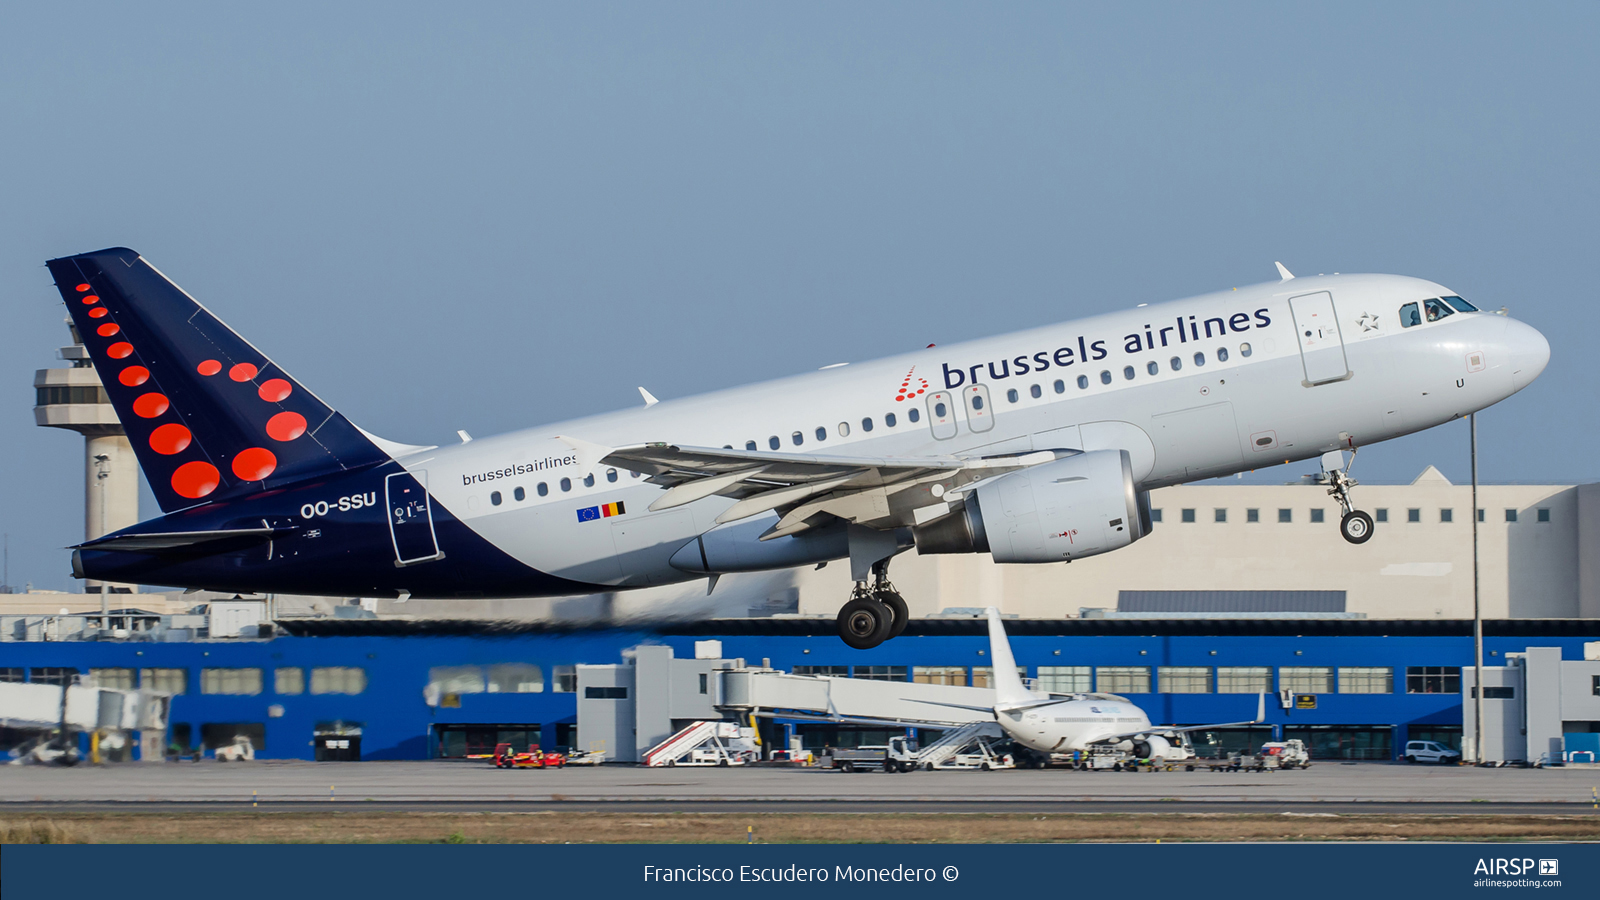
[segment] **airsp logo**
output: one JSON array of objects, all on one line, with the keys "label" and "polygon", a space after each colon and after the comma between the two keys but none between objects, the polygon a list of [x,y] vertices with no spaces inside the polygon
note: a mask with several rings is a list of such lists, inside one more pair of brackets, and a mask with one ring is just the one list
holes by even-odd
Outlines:
[{"label": "airsp logo", "polygon": [[[1528,858],[1480,858],[1474,870],[1474,875],[1504,875],[1519,876],[1531,873],[1534,869],[1535,860]],[[1541,859],[1537,861],[1539,875],[1557,875],[1559,867],[1558,859]]]},{"label": "airsp logo", "polygon": [[1540,859],[1538,862],[1538,873],[1542,876],[1554,876],[1559,875],[1559,863],[1557,859]]}]

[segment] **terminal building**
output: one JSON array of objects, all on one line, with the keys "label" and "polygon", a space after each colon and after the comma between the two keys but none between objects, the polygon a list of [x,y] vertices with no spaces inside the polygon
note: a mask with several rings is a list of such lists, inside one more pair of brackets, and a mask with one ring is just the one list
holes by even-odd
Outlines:
[{"label": "terminal building", "polygon": [[[982,607],[1005,612],[1018,663],[1041,690],[1125,694],[1160,724],[1244,721],[1254,715],[1257,692],[1287,692],[1296,702],[1270,705],[1262,727],[1199,735],[1201,752],[1236,749],[1271,738],[1301,738],[1319,758],[1392,759],[1410,739],[1460,744],[1472,731],[1473,513],[1470,492],[1429,467],[1409,485],[1360,485],[1354,498],[1378,523],[1372,540],[1352,546],[1338,536],[1338,506],[1316,480],[1252,486],[1224,480],[1154,491],[1155,531],[1127,549],[1061,566],[1000,566],[983,556],[900,556],[890,572],[914,615],[906,634],[869,651],[850,650],[834,634],[833,617],[850,588],[848,565],[723,578],[708,595],[706,582],[591,597],[494,601],[185,594],[141,587],[138,593],[0,593],[0,682],[93,679],[103,686],[171,692],[167,747],[214,749],[246,736],[264,758],[450,759],[486,752],[499,742],[585,748],[599,741],[612,760],[633,761],[683,720],[710,714],[756,716],[766,746],[813,748],[883,742],[889,732],[938,730],[939,722],[742,707],[721,694],[731,673],[768,670],[862,680],[986,688],[989,674]],[[1558,760],[1600,729],[1600,546],[1600,485],[1490,485],[1479,489],[1479,587],[1485,620],[1485,753],[1501,760]],[[88,438],[86,473],[89,537],[132,523],[124,492],[136,476],[112,446],[119,435],[71,347],[72,368],[41,371],[38,424],[75,430]],[[25,739],[0,721],[0,749]],[[695,650],[717,641],[714,659]]]}]

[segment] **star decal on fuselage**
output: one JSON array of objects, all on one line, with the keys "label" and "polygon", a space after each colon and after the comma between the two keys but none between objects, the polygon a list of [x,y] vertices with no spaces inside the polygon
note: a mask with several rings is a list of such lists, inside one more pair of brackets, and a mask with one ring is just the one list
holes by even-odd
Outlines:
[{"label": "star decal on fuselage", "polygon": [[1358,324],[1361,326],[1363,333],[1380,330],[1380,318],[1368,312],[1364,312],[1358,319]]}]

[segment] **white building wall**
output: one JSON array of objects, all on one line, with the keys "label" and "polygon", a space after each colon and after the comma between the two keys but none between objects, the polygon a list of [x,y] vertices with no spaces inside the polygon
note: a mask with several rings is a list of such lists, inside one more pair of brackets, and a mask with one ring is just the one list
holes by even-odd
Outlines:
[{"label": "white building wall", "polygon": [[[896,558],[889,574],[917,617],[952,607],[994,606],[1028,618],[1073,617],[1084,607],[1115,609],[1122,590],[1341,590],[1347,592],[1347,610],[1376,618],[1460,618],[1472,616],[1471,486],[1452,485],[1431,466],[1411,485],[1362,485],[1354,489],[1357,509],[1389,511],[1366,544],[1350,545],[1338,535],[1339,507],[1320,485],[1247,485],[1218,482],[1171,487],[1152,492],[1152,506],[1163,511],[1152,535],[1123,550],[1066,564],[998,566],[986,555],[919,556],[912,550]],[[1580,585],[1579,487],[1567,485],[1481,485],[1479,497],[1486,516],[1480,526],[1481,590],[1485,617],[1571,617],[1580,615],[1580,591],[1600,592]],[[802,614],[835,613],[850,590],[848,566],[841,563],[799,574]],[[1600,549],[1600,526],[1587,530],[1586,551],[1591,561]],[[1311,523],[1310,510],[1323,509],[1325,522]],[[1193,524],[1181,521],[1184,508],[1196,510]],[[1291,509],[1292,522],[1277,521],[1281,508]],[[1453,510],[1453,522],[1441,522],[1441,509]],[[1250,508],[1259,509],[1259,523],[1246,520]],[[1410,509],[1419,509],[1420,522],[1407,522]],[[1506,522],[1505,510],[1516,509],[1517,522]],[[1549,510],[1549,522],[1537,521],[1540,508]],[[1226,523],[1214,521],[1218,509],[1226,509]],[[1590,511],[1588,517],[1600,524],[1600,513]],[[1585,493],[1593,505],[1600,492]]]}]

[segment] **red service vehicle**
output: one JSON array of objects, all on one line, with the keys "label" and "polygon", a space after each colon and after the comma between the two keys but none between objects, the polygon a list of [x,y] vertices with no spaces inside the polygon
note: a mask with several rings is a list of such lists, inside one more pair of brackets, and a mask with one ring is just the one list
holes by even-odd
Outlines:
[{"label": "red service vehicle", "polygon": [[542,752],[536,744],[524,752],[513,752],[511,743],[498,743],[491,761],[495,767],[508,769],[517,768],[542,768],[563,767],[566,763],[566,756],[557,752]]}]

